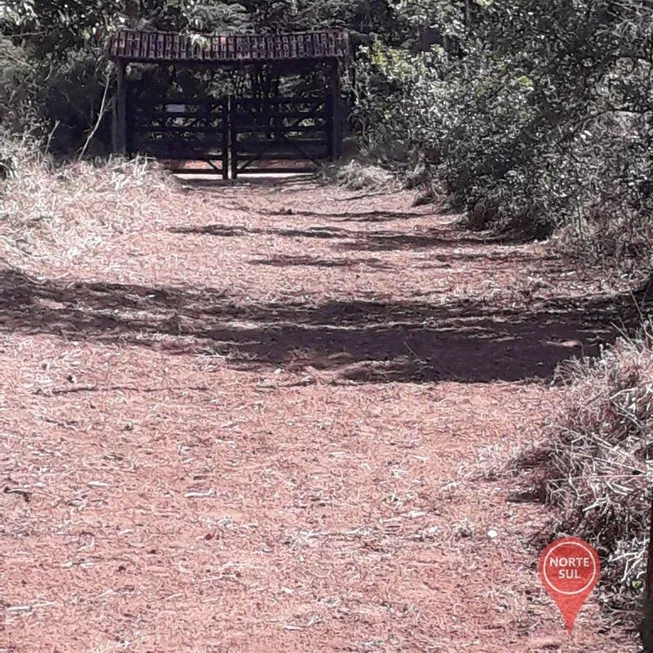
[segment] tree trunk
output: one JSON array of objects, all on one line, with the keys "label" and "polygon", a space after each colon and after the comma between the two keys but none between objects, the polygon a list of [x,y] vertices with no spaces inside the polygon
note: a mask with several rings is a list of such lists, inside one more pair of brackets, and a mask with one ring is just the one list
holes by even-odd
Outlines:
[{"label": "tree trunk", "polygon": [[653,653],[653,597],[649,596],[645,598],[644,605],[644,618],[640,627],[640,631],[644,653]]},{"label": "tree trunk", "polygon": [[640,632],[645,653],[653,653],[653,500],[651,506],[649,545],[648,548],[648,556],[646,574],[645,594],[643,608],[643,620],[640,628]]}]

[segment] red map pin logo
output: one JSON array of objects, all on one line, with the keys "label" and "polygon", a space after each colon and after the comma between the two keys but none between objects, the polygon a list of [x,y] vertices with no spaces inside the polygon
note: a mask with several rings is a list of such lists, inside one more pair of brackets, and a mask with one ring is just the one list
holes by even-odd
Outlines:
[{"label": "red map pin logo", "polygon": [[597,552],[589,544],[578,538],[570,537],[560,539],[550,544],[544,551],[540,559],[539,566],[540,578],[546,589],[558,606],[566,623],[567,629],[571,634],[578,612],[591,593],[599,578],[600,572],[600,564]]}]

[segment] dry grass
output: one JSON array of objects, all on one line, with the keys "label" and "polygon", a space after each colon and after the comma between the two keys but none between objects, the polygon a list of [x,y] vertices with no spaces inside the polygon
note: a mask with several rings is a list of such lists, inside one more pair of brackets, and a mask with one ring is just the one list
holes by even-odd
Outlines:
[{"label": "dry grass", "polygon": [[598,359],[565,363],[558,373],[565,386],[558,414],[547,429],[544,449],[539,452],[546,467],[548,499],[560,509],[557,532],[584,538],[596,546],[603,560],[602,578],[607,599],[618,607],[632,609],[633,597],[642,587],[650,514],[650,496],[648,492],[653,480],[653,463],[651,456],[653,441],[653,337],[650,324],[637,339],[621,338]]},{"label": "dry grass", "polygon": [[103,243],[116,235],[128,232],[135,218],[143,211],[161,204],[171,197],[174,180],[154,164],[140,157],[131,161],[111,160],[97,166],[87,163],[77,163],[55,169],[43,158],[18,149],[15,165],[19,172],[5,181],[3,189],[1,244],[6,263],[25,264],[26,255],[39,263],[39,268],[44,263],[51,269],[67,269],[83,255],[92,255]]},{"label": "dry grass", "polygon": [[328,166],[324,167],[321,174],[324,179],[331,183],[334,183],[351,190],[375,189],[384,188],[387,190],[396,190],[399,185],[397,180],[393,174],[377,165],[353,159],[344,164]]},{"label": "dry grass", "polygon": [[595,266],[599,264],[618,270],[618,273],[631,275],[636,279],[640,279],[648,274],[653,268],[653,258],[651,254],[651,244],[653,240],[653,224],[647,211],[632,213],[620,207],[619,211],[596,215],[589,219],[585,219],[559,228],[552,237],[552,246],[564,256],[570,256],[580,264]]}]

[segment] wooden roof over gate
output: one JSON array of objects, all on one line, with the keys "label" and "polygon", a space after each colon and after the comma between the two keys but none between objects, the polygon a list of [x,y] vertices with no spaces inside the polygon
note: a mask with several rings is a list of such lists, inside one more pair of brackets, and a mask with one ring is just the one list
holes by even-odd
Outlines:
[{"label": "wooden roof over gate", "polygon": [[349,44],[346,32],[333,30],[284,34],[254,35],[220,35],[192,36],[163,32],[128,30],[124,29],[113,34],[110,39],[109,50],[112,57],[123,61],[163,63],[188,62],[200,62],[220,64],[346,58],[349,54]]}]

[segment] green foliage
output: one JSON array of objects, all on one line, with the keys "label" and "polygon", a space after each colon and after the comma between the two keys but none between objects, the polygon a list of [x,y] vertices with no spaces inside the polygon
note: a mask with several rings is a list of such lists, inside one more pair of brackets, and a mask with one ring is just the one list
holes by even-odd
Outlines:
[{"label": "green foliage", "polygon": [[505,0],[493,3],[474,3],[474,10],[434,0],[402,2],[402,16],[412,24],[419,24],[415,8],[419,6],[423,25],[431,14],[441,32],[458,38],[458,47],[430,45],[425,52],[395,54],[389,49],[381,58],[371,48],[357,62],[356,112],[364,138],[378,149],[391,149],[398,141],[415,157],[424,157],[438,183],[454,199],[454,205],[477,218],[479,226],[495,223],[516,226],[535,235],[565,224],[574,231],[574,242],[594,257],[634,261],[641,253],[649,234],[653,192],[650,152],[653,146],[653,99],[650,82],[653,75],[653,4],[643,0],[553,0],[545,5],[536,0]]},{"label": "green foliage", "polygon": [[120,23],[123,2],[119,0],[95,0],[88,2],[61,0],[8,0],[3,4],[7,7],[0,17],[0,28],[5,34],[20,37],[21,44],[36,58],[63,56],[72,49],[82,49],[89,48],[102,49],[106,36],[111,29]]},{"label": "green foliage", "polygon": [[229,4],[222,2],[208,2],[204,1],[194,6],[189,13],[189,21],[191,28],[203,32],[211,32],[227,34],[245,32],[251,27],[250,17],[245,7],[239,3]]},{"label": "green foliage", "polygon": [[29,59],[23,49],[16,47],[10,40],[0,36],[0,123],[11,131],[20,132],[28,130],[34,118],[34,111],[32,101],[34,95],[35,69],[33,62]]}]

